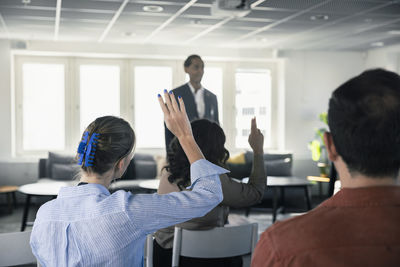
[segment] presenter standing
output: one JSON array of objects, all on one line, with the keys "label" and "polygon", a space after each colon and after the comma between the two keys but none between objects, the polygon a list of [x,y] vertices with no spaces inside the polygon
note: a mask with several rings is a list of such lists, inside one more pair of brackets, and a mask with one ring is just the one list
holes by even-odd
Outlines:
[{"label": "presenter standing", "polygon": [[[216,95],[203,87],[201,82],[204,72],[204,63],[199,55],[191,55],[184,61],[184,71],[188,74],[190,79],[188,83],[183,84],[183,85],[172,90],[175,96],[176,97],[181,96],[184,101],[187,114],[190,122],[197,119],[208,119],[219,124],[218,115],[218,104]],[[168,152],[168,147],[174,135],[165,126],[165,136],[166,148]]]}]

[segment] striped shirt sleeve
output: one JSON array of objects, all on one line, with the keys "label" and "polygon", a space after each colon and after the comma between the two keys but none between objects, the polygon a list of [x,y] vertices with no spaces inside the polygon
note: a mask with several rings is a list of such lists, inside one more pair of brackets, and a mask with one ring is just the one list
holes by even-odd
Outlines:
[{"label": "striped shirt sleeve", "polygon": [[151,233],[159,229],[180,223],[194,218],[203,216],[222,201],[223,198],[219,174],[227,173],[228,171],[205,160],[203,159],[194,162],[191,166],[191,191],[174,192],[162,195],[156,194],[148,194],[128,195],[126,211],[129,217],[137,228],[144,232],[144,234]]}]

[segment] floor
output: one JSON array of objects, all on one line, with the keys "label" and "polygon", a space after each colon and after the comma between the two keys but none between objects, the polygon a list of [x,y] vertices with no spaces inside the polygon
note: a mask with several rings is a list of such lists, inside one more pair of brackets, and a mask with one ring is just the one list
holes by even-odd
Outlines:
[{"label": "floor", "polygon": [[[229,220],[231,224],[240,224],[240,222],[248,221],[258,223],[258,231],[259,235],[272,224],[272,218],[271,209],[265,209],[255,208],[257,209],[252,209],[248,217],[245,216],[245,210],[241,209],[237,210],[231,210]],[[19,204],[10,215],[5,204],[0,198],[0,233],[20,231],[23,209],[23,205]],[[301,206],[299,207],[295,204],[300,202],[297,200],[293,200],[293,202],[286,202],[287,205],[292,207],[286,208],[286,214],[278,214],[277,220],[282,220],[302,214],[305,209]],[[39,204],[35,205],[31,205],[28,221],[33,221],[36,213],[39,207]],[[314,207],[320,203],[323,199],[313,197],[312,202],[312,206]],[[250,257],[244,257],[244,267],[250,266]],[[26,230],[31,229],[31,226],[27,226]]]}]

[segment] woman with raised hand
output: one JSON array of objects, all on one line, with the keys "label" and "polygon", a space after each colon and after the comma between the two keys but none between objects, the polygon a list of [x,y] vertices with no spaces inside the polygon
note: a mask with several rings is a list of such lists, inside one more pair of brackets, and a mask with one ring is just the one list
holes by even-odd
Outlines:
[{"label": "woman with raised hand", "polygon": [[[251,121],[251,131],[248,140],[254,154],[252,170],[247,184],[238,182],[232,179],[225,174],[220,174],[220,178],[223,192],[223,201],[216,207],[204,216],[199,218],[196,218],[178,225],[180,228],[202,230],[225,226],[229,212],[229,207],[239,208],[249,206],[261,201],[266,184],[266,177],[263,160],[263,136],[257,126],[255,117]],[[173,192],[186,192],[191,184],[190,176],[191,174],[190,164],[178,139],[172,139],[167,158],[167,165],[163,170],[158,191],[159,194],[165,194]],[[204,154],[206,159],[215,164],[224,167],[226,161],[229,157],[229,152],[224,148],[225,140],[225,135],[222,129],[217,123],[205,119],[202,119],[191,122],[192,129],[195,140]],[[172,260],[172,248],[174,236],[174,226],[162,229],[155,233],[155,239],[153,253],[153,261],[154,267],[170,267]],[[220,259],[198,259],[181,257],[180,262],[180,266],[206,266],[231,267],[242,266],[242,261],[241,257],[226,258]]]},{"label": "woman with raised hand", "polygon": [[219,175],[228,171],[205,160],[194,139],[189,121],[187,117],[183,100],[179,99],[179,107],[173,95],[164,90],[164,100],[159,94],[158,99],[163,112],[166,125],[178,139],[191,165],[191,191],[163,195],[155,194],[134,194],[120,190],[112,194],[107,189],[113,179],[121,177],[133,156],[135,144],[135,134],[129,123],[120,118],[109,116],[98,118],[87,127],[78,148],[78,163],[82,164],[80,182],[78,186],[65,187],[60,190],[57,199],[45,203],[38,211],[31,235],[31,248],[41,266],[111,266],[116,267],[143,266],[143,251],[146,235],[164,227],[176,224],[205,214],[222,201],[222,194]]}]

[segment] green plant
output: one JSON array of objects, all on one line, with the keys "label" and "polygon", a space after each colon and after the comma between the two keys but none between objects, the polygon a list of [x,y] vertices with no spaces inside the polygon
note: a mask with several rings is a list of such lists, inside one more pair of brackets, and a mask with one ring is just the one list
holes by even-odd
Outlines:
[{"label": "green plant", "polygon": [[[327,156],[326,145],[325,145],[323,136],[327,130],[326,126],[321,128],[315,129],[315,139],[310,142],[309,141],[308,147],[311,151],[313,161],[319,162],[318,163],[318,168],[319,166],[321,176],[327,176],[329,169],[329,161]],[[326,125],[328,125],[327,120],[327,112],[322,112],[324,113],[319,114],[319,120],[322,122]]]}]

